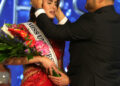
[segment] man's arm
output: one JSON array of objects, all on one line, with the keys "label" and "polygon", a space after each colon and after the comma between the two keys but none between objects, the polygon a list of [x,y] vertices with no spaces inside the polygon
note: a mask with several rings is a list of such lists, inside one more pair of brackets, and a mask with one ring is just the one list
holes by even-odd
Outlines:
[{"label": "man's arm", "polygon": [[[51,21],[45,13],[40,13],[42,14],[35,16],[37,17],[36,21],[39,28],[42,29],[42,30],[47,37],[50,38],[57,40],[59,39],[60,40],[77,40],[84,39],[88,39],[92,36],[92,32],[91,28],[92,30],[91,26],[93,25],[90,24],[92,20],[92,17],[94,17],[90,14],[86,14],[80,17],[78,21],[77,19],[77,22],[73,23],[68,22],[64,25],[60,26],[62,25],[56,25],[52,22]],[[39,3],[34,4],[34,2],[38,1],[36,0],[32,0],[33,6],[33,7],[37,6],[35,7],[39,7],[35,9],[37,9],[40,7],[41,8],[43,7],[39,5],[41,4]]]},{"label": "man's arm", "polygon": [[41,14],[37,17],[36,21],[37,19],[37,24],[40,29],[42,29],[42,30],[47,37],[52,39],[59,40],[57,39],[62,40],[78,40],[83,39],[81,40],[88,39],[92,36],[92,32],[90,24],[89,19],[87,20],[88,19],[83,16],[81,16],[81,17],[78,21],[74,23],[70,23],[68,20],[66,24],[65,22],[65,25],[56,25],[52,22],[50,20],[47,16],[46,14]]}]

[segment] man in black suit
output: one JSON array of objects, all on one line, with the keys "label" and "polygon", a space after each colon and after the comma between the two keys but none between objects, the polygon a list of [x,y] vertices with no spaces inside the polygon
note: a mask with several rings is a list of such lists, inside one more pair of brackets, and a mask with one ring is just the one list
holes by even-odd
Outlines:
[{"label": "man in black suit", "polygon": [[[39,9],[36,12],[37,21],[37,25],[41,28],[47,37],[54,39],[65,40],[69,40],[70,42],[70,65],[68,73],[69,78],[66,76],[63,74],[61,74],[62,76],[57,78],[50,76],[51,79],[55,84],[60,85],[65,85],[69,83],[67,82],[70,82],[70,86],[120,86],[120,15],[118,15],[115,11],[113,4],[114,4],[114,0],[87,0],[86,7],[89,12],[83,15],[74,23],[67,22],[66,24],[62,26],[54,25],[48,18],[45,13],[39,13]],[[36,8],[43,8],[42,7],[41,0],[32,0],[32,5]],[[65,80],[63,81],[62,82],[62,77],[63,77],[65,76]],[[37,1],[41,2],[39,3],[39,5]],[[64,82],[66,80],[66,83]]]}]

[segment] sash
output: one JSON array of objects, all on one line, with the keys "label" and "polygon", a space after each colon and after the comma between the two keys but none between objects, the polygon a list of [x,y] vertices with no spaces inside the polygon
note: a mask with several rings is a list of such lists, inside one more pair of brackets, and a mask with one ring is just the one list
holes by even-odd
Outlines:
[{"label": "sash", "polygon": [[49,47],[49,51],[50,51],[48,55],[45,56],[47,57],[53,61],[56,65],[58,68],[58,65],[57,58],[53,49],[50,43],[43,33],[37,26],[38,25],[33,24],[35,23],[29,22],[25,22],[27,23],[23,23],[21,24],[25,25],[28,30],[34,37],[36,41],[41,40],[45,42]]}]

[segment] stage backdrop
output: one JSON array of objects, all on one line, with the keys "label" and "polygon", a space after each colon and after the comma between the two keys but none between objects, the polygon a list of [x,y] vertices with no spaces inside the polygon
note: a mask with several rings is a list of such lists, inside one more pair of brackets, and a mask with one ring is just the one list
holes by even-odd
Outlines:
[{"label": "stage backdrop", "polygon": [[[20,23],[27,22],[29,18],[29,11],[31,6],[30,4],[30,0],[0,0],[0,27],[5,23],[9,23],[14,24],[14,23],[18,24]],[[85,8],[85,6],[86,0],[61,0],[60,6],[62,9],[64,13],[69,19],[71,22],[75,22],[80,16],[86,12],[88,11]],[[22,65],[14,66],[16,65],[8,65],[8,67],[11,71],[12,77],[11,86],[20,86],[21,82],[21,80],[23,77],[23,70],[24,70]],[[64,67],[67,72],[66,68],[69,63],[69,54],[68,50],[69,46],[69,42],[66,42],[66,45],[64,59]],[[116,12],[118,12],[120,15],[120,0],[115,0],[115,4]],[[56,18],[54,21],[57,22]]]}]

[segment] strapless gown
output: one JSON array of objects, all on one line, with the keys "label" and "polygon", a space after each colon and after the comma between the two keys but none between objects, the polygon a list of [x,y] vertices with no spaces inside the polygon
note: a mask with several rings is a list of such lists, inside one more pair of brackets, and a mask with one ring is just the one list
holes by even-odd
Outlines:
[{"label": "strapless gown", "polygon": [[[48,75],[44,72],[43,71],[41,68],[36,68],[38,67],[34,68],[31,68],[28,72],[27,70],[24,74],[24,79],[27,75],[28,76],[30,77],[26,77],[28,78],[20,85],[23,86],[57,86],[53,84],[47,76]],[[61,59],[62,55],[63,57],[64,47],[64,42],[58,41],[49,40],[57,57],[58,60]],[[33,71],[38,71],[36,72],[30,76],[29,76],[30,72],[35,72]]]}]

